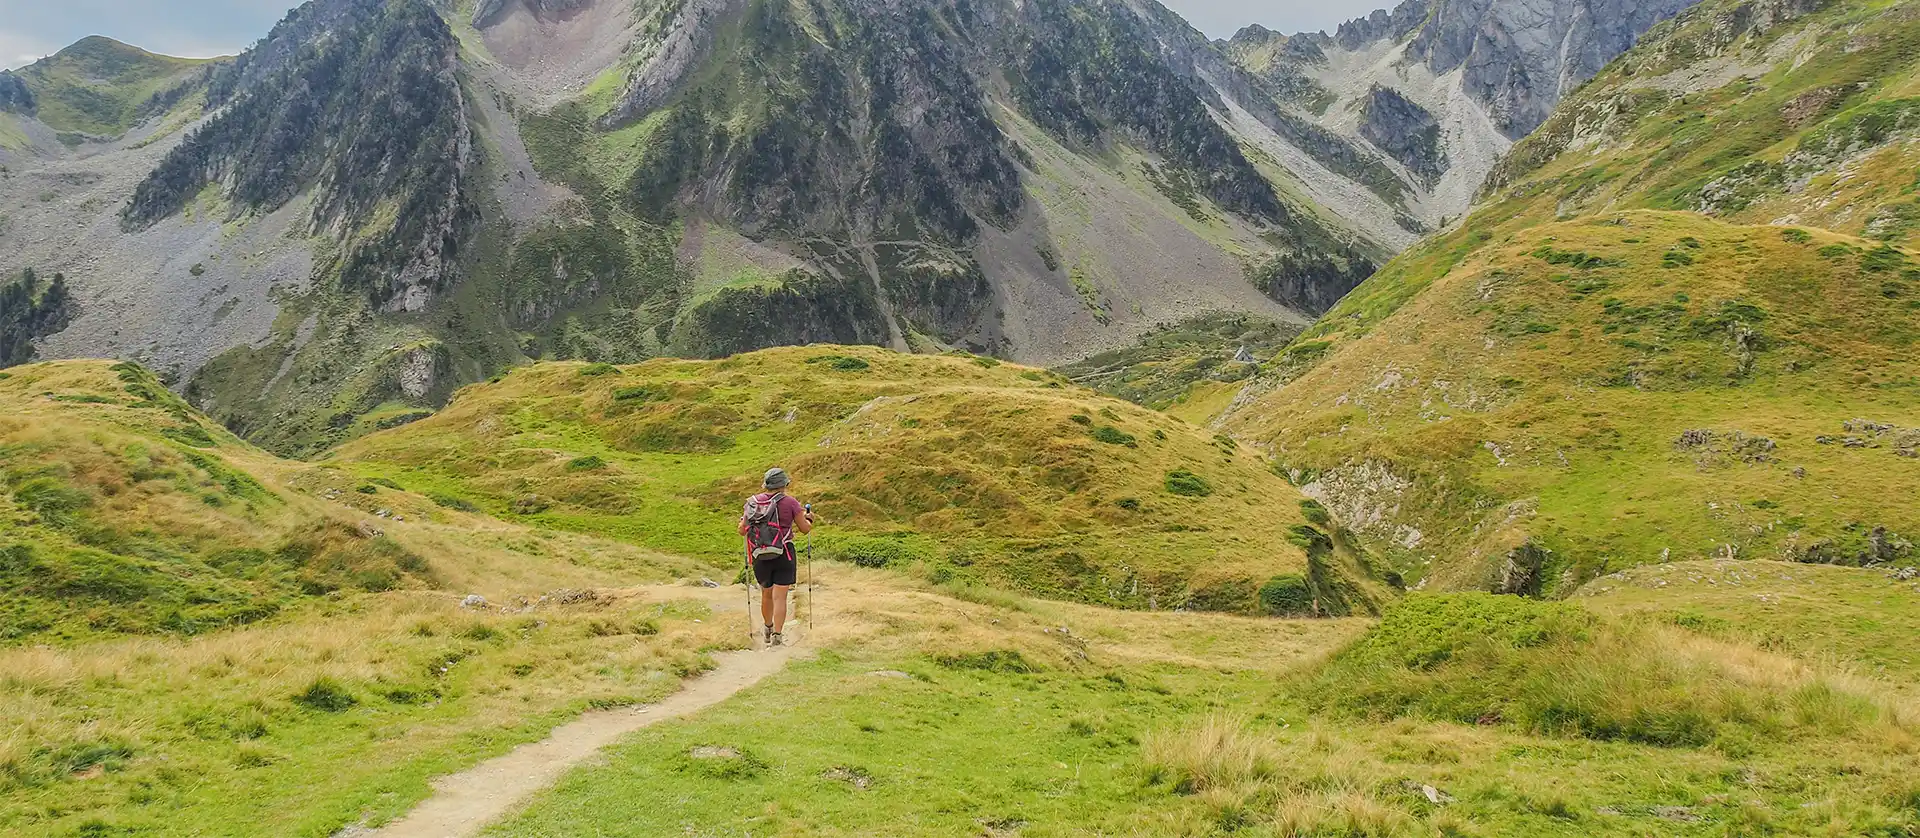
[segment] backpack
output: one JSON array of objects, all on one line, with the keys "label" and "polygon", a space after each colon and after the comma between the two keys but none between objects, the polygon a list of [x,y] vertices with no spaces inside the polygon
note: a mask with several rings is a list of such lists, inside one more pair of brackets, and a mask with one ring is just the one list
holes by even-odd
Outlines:
[{"label": "backpack", "polygon": [[780,504],[785,497],[783,493],[775,493],[762,502],[758,495],[750,497],[746,503],[743,515],[748,525],[746,537],[751,558],[756,561],[768,559],[785,559],[789,537],[788,530],[780,525]]}]

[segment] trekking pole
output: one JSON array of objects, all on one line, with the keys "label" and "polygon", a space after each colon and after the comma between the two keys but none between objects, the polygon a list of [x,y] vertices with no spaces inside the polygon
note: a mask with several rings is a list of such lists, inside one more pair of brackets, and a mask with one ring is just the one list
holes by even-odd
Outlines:
[{"label": "trekking pole", "polygon": [[746,603],[745,614],[749,627],[749,649],[753,648],[756,636],[755,619],[753,609],[754,577],[752,576],[751,559],[751,553],[750,548],[747,555],[747,564],[743,572],[743,586],[746,592]]},{"label": "trekking pole", "polygon": [[[807,629],[810,637],[813,626],[812,618],[814,609],[815,589],[815,578],[812,562],[811,539],[811,531],[807,535],[806,548],[808,588]],[[811,505],[807,503],[805,510],[810,518],[811,514]]]}]

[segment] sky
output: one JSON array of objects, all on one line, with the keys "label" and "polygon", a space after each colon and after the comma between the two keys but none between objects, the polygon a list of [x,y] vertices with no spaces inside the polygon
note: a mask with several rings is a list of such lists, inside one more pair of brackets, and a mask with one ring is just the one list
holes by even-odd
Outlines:
[{"label": "sky", "polygon": [[[0,68],[20,67],[89,35],[101,34],[162,54],[190,57],[206,57],[237,53],[265,34],[295,1],[291,0],[0,0]],[[1340,23],[1395,0],[1161,0],[1210,36],[1224,38],[1248,23],[1259,23],[1281,32],[1330,30]]]}]

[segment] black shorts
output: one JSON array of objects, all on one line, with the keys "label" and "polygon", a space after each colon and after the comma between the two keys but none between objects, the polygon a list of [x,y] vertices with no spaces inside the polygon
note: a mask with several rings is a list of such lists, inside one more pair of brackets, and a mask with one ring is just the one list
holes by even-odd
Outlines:
[{"label": "black shorts", "polygon": [[763,588],[776,586],[793,587],[797,582],[798,563],[794,560],[790,551],[787,558],[758,559],[753,562],[753,572],[758,585]]}]

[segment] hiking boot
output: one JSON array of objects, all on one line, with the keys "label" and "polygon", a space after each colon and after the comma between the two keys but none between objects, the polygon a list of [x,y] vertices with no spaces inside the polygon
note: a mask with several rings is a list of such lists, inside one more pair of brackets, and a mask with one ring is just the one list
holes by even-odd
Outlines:
[{"label": "hiking boot", "polygon": [[769,624],[765,628],[764,637],[764,641],[770,644],[774,643],[774,640],[777,636],[773,629],[773,625]]},{"label": "hiking boot", "polygon": [[781,633],[772,633],[770,636],[770,645],[777,647],[783,645],[783,637]]}]

